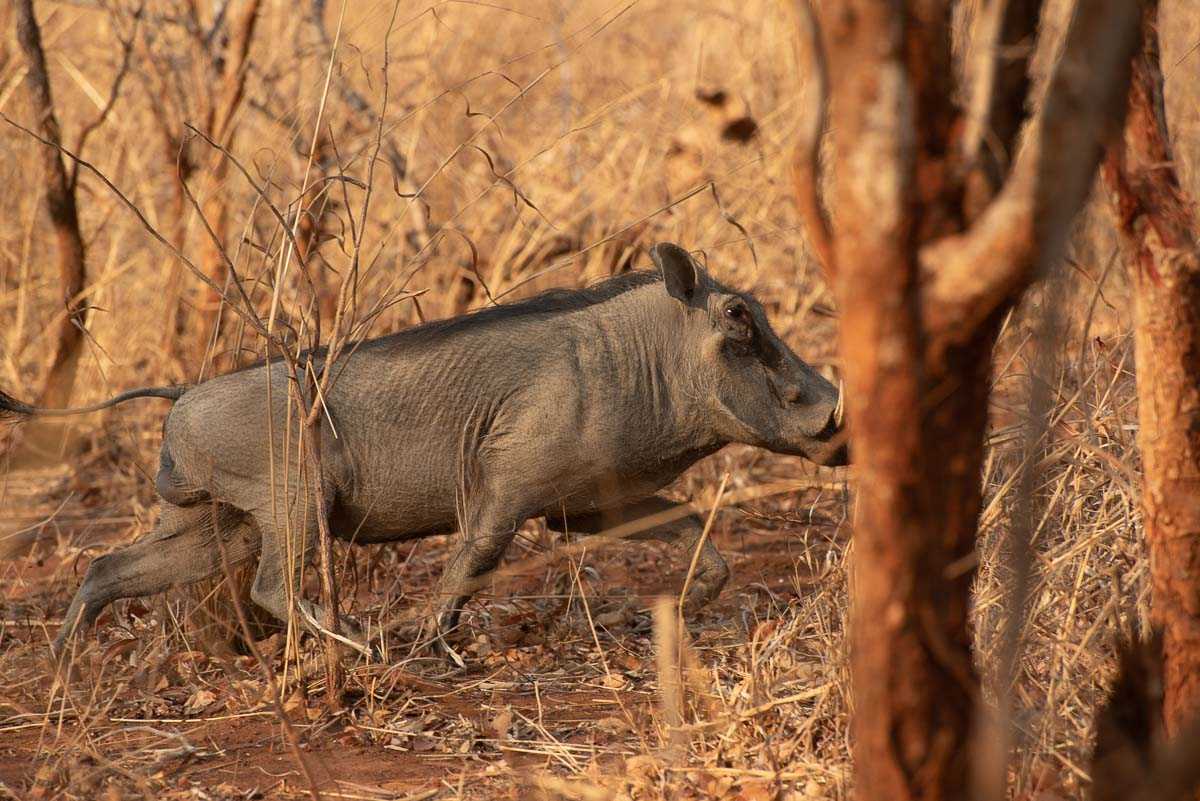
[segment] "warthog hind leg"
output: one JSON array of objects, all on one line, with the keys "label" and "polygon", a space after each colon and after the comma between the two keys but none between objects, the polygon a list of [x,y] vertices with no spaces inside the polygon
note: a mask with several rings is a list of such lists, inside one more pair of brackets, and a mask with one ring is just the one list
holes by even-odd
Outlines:
[{"label": "warthog hind leg", "polygon": [[[163,502],[158,523],[151,533],[135,542],[92,561],[81,584],[70,605],[53,646],[54,654],[61,654],[64,646],[77,629],[89,627],[108,604],[115,600],[153,595],[173,587],[188,584],[219,574],[222,570],[221,554],[216,541],[216,532],[220,530],[230,567],[249,558],[259,550],[259,536],[251,520],[240,511],[229,506],[206,504],[185,508]],[[213,518],[214,507],[216,511],[215,526]]]},{"label": "warthog hind leg", "polygon": [[[593,535],[608,531],[644,520],[650,525],[654,516],[677,509],[682,505],[659,496],[653,496],[644,500],[623,506],[584,515],[547,515],[547,525],[557,532]],[[730,574],[727,563],[709,538],[701,548],[694,575],[684,602],[684,611],[690,615],[697,612],[718,596]],[[689,564],[703,530],[703,521],[693,513],[627,535],[630,540],[656,540],[673,544],[680,553],[685,565]]]}]

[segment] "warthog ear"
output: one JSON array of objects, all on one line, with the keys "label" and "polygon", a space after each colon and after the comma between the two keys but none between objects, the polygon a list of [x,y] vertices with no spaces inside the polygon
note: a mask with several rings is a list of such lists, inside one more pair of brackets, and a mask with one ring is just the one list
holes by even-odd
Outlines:
[{"label": "warthog ear", "polygon": [[659,243],[650,248],[650,256],[663,275],[667,291],[673,297],[685,303],[691,302],[700,279],[695,263],[687,251],[674,243]]}]

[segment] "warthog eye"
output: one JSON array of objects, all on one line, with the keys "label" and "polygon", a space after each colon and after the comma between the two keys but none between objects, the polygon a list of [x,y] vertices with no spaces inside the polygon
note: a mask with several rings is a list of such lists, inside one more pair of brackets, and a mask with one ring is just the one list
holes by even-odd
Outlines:
[{"label": "warthog eye", "polygon": [[755,328],[752,316],[745,304],[738,302],[734,302],[723,308],[724,323],[723,327],[729,340],[743,348],[748,347],[753,339]]},{"label": "warthog eye", "polygon": [[743,304],[735,301],[722,309],[719,327],[723,333],[724,345],[728,352],[739,357],[749,357],[754,353],[755,333],[755,325],[749,309]]}]

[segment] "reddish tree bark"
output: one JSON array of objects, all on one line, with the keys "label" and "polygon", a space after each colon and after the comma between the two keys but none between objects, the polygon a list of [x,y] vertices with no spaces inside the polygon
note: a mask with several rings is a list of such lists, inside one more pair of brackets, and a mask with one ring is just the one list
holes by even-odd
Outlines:
[{"label": "reddish tree bark", "polygon": [[[82,348],[85,305],[81,296],[86,283],[85,250],[80,230],[74,189],[58,148],[46,146],[42,149],[46,185],[45,194],[46,205],[57,242],[60,280],[66,316],[56,328],[54,357],[38,402],[42,406],[56,407],[69,405],[77,365]],[[16,0],[17,37],[27,62],[26,84],[37,121],[35,128],[44,138],[55,145],[62,145],[61,131],[55,112],[40,30],[36,19],[32,0]]]},{"label": "reddish tree bark", "polygon": [[1181,186],[1170,145],[1163,102],[1163,79],[1159,58],[1156,0],[1142,0],[1143,48],[1135,59],[1123,140],[1110,149],[1103,172],[1111,193],[1134,293],[1136,366],[1139,407],[1139,442],[1143,463],[1143,523],[1150,556],[1153,589],[1152,616],[1163,631],[1164,718],[1168,733],[1175,734],[1200,712],[1200,264],[1194,203]]},{"label": "reddish tree bark", "polygon": [[932,531],[933,499],[927,491],[921,407],[925,384],[918,290],[917,216],[913,207],[918,173],[916,91],[905,61],[905,16],[882,4],[849,1],[843,9],[826,8],[826,43],[831,77],[832,117],[840,165],[847,165],[845,176],[838,174],[833,195],[833,252],[837,268],[832,282],[841,307],[840,342],[858,490],[851,641],[855,707],[853,725],[857,789],[862,799],[938,798],[966,785],[967,768],[962,745],[968,735],[974,683],[965,637],[965,587],[946,587],[938,574],[971,543],[950,532],[941,540]]},{"label": "reddish tree bark", "polygon": [[[976,155],[962,143],[963,113],[955,106],[950,55],[950,2],[919,0],[898,4],[846,0],[820,5],[821,52],[827,58],[831,119],[838,168],[828,216],[820,199],[815,139],[798,147],[797,178],[801,212],[841,308],[841,354],[846,384],[846,404],[858,489],[851,631],[851,667],[855,701],[853,726],[857,798],[894,801],[967,797],[968,752],[980,687],[971,661],[968,617],[992,351],[1001,319],[1037,275],[1060,257],[1071,221],[1085,201],[1106,141],[1118,129],[1138,24],[1126,0],[1081,0],[1041,111],[1028,123],[1020,152],[1009,169],[995,160],[976,168]],[[1006,68],[979,107],[988,110],[989,135],[1011,147],[1024,118],[1027,84]],[[1031,23],[998,25],[999,35],[1027,38]],[[1011,3],[1008,14],[1028,13],[1030,3]],[[966,177],[979,173],[968,194]]]}]

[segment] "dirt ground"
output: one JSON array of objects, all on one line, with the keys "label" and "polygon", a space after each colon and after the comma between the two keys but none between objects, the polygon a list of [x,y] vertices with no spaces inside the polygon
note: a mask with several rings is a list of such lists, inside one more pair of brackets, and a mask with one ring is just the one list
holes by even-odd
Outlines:
[{"label": "dirt ground", "polygon": [[[340,711],[326,709],[320,669],[286,695],[281,704],[311,778],[300,766],[254,657],[217,651],[193,640],[195,595],[179,590],[163,600],[118,602],[79,644],[76,675],[66,688],[54,685],[46,648],[86,562],[137,532],[151,519],[143,479],[131,474],[128,496],[106,491],[101,499],[81,490],[89,476],[10,476],[7,499],[53,491],[36,505],[16,505],[41,534],[23,560],[0,562],[0,661],[9,680],[0,695],[0,785],[18,797],[286,798],[310,796],[312,782],[329,798],[526,798],[531,790],[548,793],[556,776],[592,777],[601,786],[622,773],[649,788],[663,771],[658,682],[648,609],[657,595],[678,594],[687,566],[681,555],[659,544],[625,543],[564,559],[520,580],[505,593],[472,603],[468,634],[457,641],[466,667],[409,652],[408,643],[392,637],[382,663],[353,663]],[[768,707],[778,700],[809,710],[833,691],[825,674],[841,668],[842,654],[814,647],[791,665],[790,675],[760,687],[728,680],[745,676],[730,655],[773,634],[809,595],[841,592],[845,498],[827,491],[761,501],[719,513],[712,536],[731,564],[732,578],[719,599],[692,622],[690,634],[696,659],[730,675],[692,698],[720,723],[721,692],[749,693]],[[346,607],[366,622],[388,610],[419,603],[438,575],[449,541],[441,537],[409,545],[343,549],[361,579]],[[686,775],[701,793],[714,781],[736,790],[774,787],[775,777],[715,764]],[[747,448],[710,458],[692,481],[741,461],[763,479],[794,469],[797,460],[759,456]],[[786,787],[820,791],[843,780],[834,764],[826,773],[787,771]],[[518,562],[554,546],[545,531],[532,527],[509,561]],[[284,668],[278,632],[260,643],[278,677]],[[96,459],[84,472],[114,467],[112,454]]]}]

